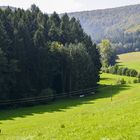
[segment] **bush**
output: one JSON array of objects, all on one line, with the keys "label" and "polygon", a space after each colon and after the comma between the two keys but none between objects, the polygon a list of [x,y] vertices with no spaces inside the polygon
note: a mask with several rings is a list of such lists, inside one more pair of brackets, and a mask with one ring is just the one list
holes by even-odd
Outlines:
[{"label": "bush", "polygon": [[138,78],[138,83],[140,83],[140,78]]},{"label": "bush", "polygon": [[118,79],[117,82],[117,84],[121,85],[126,84],[126,81],[122,78],[123,79]]},{"label": "bush", "polygon": [[127,72],[128,68],[123,68],[122,71],[122,75],[126,75],[126,70]]},{"label": "bush", "polygon": [[138,73],[137,76],[137,78],[140,78],[140,73]]},{"label": "bush", "polygon": [[132,83],[131,80],[128,80],[128,84],[131,84]]},{"label": "bush", "polygon": [[136,70],[132,69],[130,69],[130,75],[131,77],[135,77],[139,74],[138,73]]},{"label": "bush", "polygon": [[130,69],[127,69],[126,72],[126,76],[130,76],[130,71],[131,73]]},{"label": "bush", "polygon": [[102,72],[109,73],[109,68],[103,67],[102,70]]},{"label": "bush", "polygon": [[117,71],[117,73],[118,75],[122,75],[123,68],[119,68]]},{"label": "bush", "polygon": [[134,69],[129,69],[125,67],[125,68],[120,67],[119,69],[118,65],[114,65],[116,66],[111,66],[107,68],[106,67],[102,68],[102,71],[106,73],[116,74],[121,75],[135,77],[140,78],[140,73],[139,73]]},{"label": "bush", "polygon": [[134,78],[133,83],[138,83],[138,81],[139,80],[135,79]]},{"label": "bush", "polygon": [[108,73],[109,73],[109,69],[107,67],[105,72]]},{"label": "bush", "polygon": [[116,66],[113,66],[109,68],[109,72],[113,74],[117,74],[118,69],[118,65],[114,65]]},{"label": "bush", "polygon": [[136,79],[135,80],[134,78],[133,83],[140,83],[140,78]]},{"label": "bush", "polygon": [[108,72],[112,74],[112,66],[109,66],[108,68]]}]

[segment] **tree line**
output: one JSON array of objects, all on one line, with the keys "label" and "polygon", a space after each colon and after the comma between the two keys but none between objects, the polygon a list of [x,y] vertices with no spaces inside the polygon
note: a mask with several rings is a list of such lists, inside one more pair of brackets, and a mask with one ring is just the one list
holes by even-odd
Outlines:
[{"label": "tree line", "polygon": [[140,73],[134,69],[132,69],[125,67],[120,67],[116,64],[117,65],[102,68],[102,72],[114,74],[126,76],[135,77],[140,78]]},{"label": "tree line", "polygon": [[101,10],[86,11],[82,12],[77,12],[71,13],[68,15],[73,16],[80,20],[81,23],[86,32],[91,35],[92,39],[93,39],[98,43],[100,43],[102,39],[104,39],[108,38],[114,45],[113,45],[116,50],[117,54],[120,54],[135,51],[140,51],[140,15],[140,5],[132,5],[128,6],[116,8]]},{"label": "tree line", "polygon": [[99,45],[98,43],[98,47],[100,54],[101,58],[100,58],[102,66],[102,68],[104,68],[115,65],[116,61],[117,57],[118,59],[117,55],[116,50],[113,45],[110,41],[111,40],[105,39],[104,40],[103,39]]},{"label": "tree line", "polygon": [[113,40],[112,41],[114,45],[114,47],[116,50],[117,54],[127,53],[129,52],[140,51],[140,31],[138,28],[135,32],[134,28],[131,32],[131,30],[129,30],[126,32],[119,35],[120,39],[116,40],[115,39]]},{"label": "tree line", "polygon": [[75,90],[79,90],[96,86],[99,79],[99,74],[101,66],[100,60],[100,56],[95,44],[92,41],[90,37],[83,30],[78,20],[71,18],[66,14],[61,17],[55,12],[51,15],[43,14],[40,10],[36,5],[32,5],[30,9],[26,10],[20,9],[11,10],[9,7],[3,10],[0,10],[0,100],[16,99],[30,97],[40,96],[49,94],[48,91],[54,91],[53,94],[68,93]]}]

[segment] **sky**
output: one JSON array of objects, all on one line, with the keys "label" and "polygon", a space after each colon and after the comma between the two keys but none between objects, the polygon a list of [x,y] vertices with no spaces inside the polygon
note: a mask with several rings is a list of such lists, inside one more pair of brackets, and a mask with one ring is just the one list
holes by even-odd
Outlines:
[{"label": "sky", "polygon": [[17,7],[25,9],[27,9],[29,8],[31,4],[36,4],[43,12],[47,13],[51,13],[55,11],[58,13],[72,12],[81,11],[92,10],[97,9],[101,9],[117,7],[123,6],[127,5],[140,4],[140,0],[0,0],[0,6],[10,6]]}]

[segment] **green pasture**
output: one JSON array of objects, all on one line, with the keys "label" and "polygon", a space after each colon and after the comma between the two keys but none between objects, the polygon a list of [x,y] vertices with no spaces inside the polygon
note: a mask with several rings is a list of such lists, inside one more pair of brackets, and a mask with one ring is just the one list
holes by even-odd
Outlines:
[{"label": "green pasture", "polygon": [[119,57],[118,61],[121,66],[131,68],[136,70],[140,72],[140,52],[132,52],[130,53],[122,54],[117,57]]},{"label": "green pasture", "polygon": [[[139,140],[140,138],[140,104],[140,84],[138,84],[114,85],[115,79],[118,79],[118,75],[102,74],[101,76],[100,87],[98,91],[93,95],[88,97],[80,98],[79,97],[71,99],[60,100],[49,104],[31,107],[15,109],[13,110],[0,110],[0,127],[1,131],[0,136],[0,140]],[[106,87],[102,86],[106,83]],[[127,79],[129,77],[123,77]]]}]

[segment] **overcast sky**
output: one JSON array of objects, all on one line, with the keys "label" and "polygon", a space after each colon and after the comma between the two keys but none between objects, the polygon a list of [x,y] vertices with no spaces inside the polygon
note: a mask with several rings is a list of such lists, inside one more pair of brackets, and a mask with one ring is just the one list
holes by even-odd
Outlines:
[{"label": "overcast sky", "polygon": [[97,9],[102,9],[116,7],[135,4],[140,4],[140,0],[0,0],[0,6],[5,6],[9,5],[10,6],[18,7],[26,9],[30,7],[30,5],[34,3],[35,4],[44,12],[51,13],[54,11],[58,12],[59,13],[70,12],[81,11]]}]

